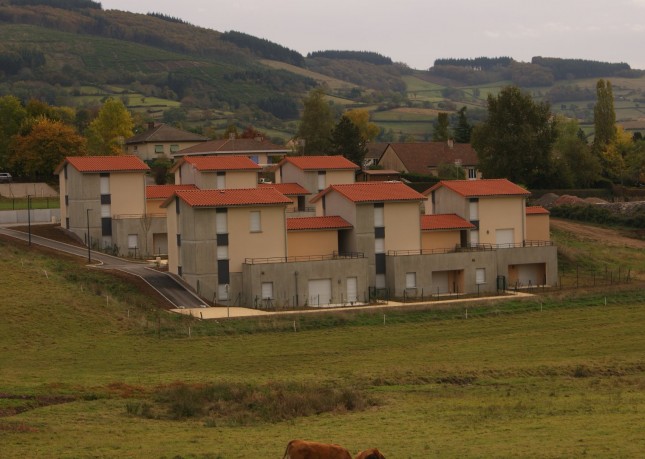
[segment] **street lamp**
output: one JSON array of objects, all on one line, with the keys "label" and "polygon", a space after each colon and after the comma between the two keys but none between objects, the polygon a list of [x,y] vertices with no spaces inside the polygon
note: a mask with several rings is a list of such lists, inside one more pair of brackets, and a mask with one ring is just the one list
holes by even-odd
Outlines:
[{"label": "street lamp", "polygon": [[87,238],[88,258],[88,263],[91,263],[91,242],[90,233],[89,216],[89,212],[93,209],[87,208],[86,211],[87,232]]},{"label": "street lamp", "polygon": [[31,216],[30,218],[31,210],[31,195],[27,195],[28,205],[28,245],[31,246],[32,239],[31,236]]}]

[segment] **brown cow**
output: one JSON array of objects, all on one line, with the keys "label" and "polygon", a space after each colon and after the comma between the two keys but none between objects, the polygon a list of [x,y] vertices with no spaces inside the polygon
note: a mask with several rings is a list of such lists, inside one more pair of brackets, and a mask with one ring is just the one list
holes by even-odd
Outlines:
[{"label": "brown cow", "polygon": [[309,441],[299,440],[293,440],[288,443],[283,459],[352,459],[348,450],[339,445],[333,444],[327,444]]},{"label": "brown cow", "polygon": [[355,458],[356,459],[385,459],[385,457],[378,449],[374,448],[370,448],[370,449],[360,452]]}]

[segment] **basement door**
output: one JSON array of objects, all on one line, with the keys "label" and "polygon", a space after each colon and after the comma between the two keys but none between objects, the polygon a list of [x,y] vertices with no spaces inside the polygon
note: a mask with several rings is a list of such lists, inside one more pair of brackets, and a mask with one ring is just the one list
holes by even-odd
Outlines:
[{"label": "basement door", "polygon": [[346,279],[347,299],[347,303],[354,303],[358,301],[357,290],[357,277],[350,277]]},{"label": "basement door", "polygon": [[432,273],[432,294],[444,294],[450,292],[449,277],[449,271],[437,271]]},{"label": "basement door", "polygon": [[309,306],[315,307],[329,305],[331,302],[331,279],[313,279],[308,281],[308,300]]}]

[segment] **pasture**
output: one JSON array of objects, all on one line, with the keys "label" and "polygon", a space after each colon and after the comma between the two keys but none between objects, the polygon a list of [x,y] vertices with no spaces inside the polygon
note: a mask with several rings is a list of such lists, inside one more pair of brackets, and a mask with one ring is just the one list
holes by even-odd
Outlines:
[{"label": "pasture", "polygon": [[283,318],[275,317],[206,323],[170,315],[156,308],[152,299],[116,277],[84,267],[81,260],[54,257],[0,238],[0,372],[0,457],[281,458],[288,440],[299,438],[339,443],[353,452],[375,445],[389,458],[476,457],[638,457],[645,448],[642,419],[645,408],[645,291],[640,283],[599,290],[560,291],[539,298],[448,309],[365,311]]}]

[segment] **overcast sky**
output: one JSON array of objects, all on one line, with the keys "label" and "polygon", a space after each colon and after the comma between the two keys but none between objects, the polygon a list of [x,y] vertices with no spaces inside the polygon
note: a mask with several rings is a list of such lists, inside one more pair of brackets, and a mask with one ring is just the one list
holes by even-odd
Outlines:
[{"label": "overcast sky", "polygon": [[309,52],[323,50],[349,50],[374,51],[417,69],[426,69],[432,66],[435,59],[448,57],[463,58],[508,56],[528,63],[533,56],[575,58],[612,62],[627,62],[632,68],[645,69],[645,0],[363,0],[146,0],[99,0],[105,10],[114,9],[139,13],[157,12],[182,19],[192,24],[223,32],[233,30],[270,40],[305,55]]}]

